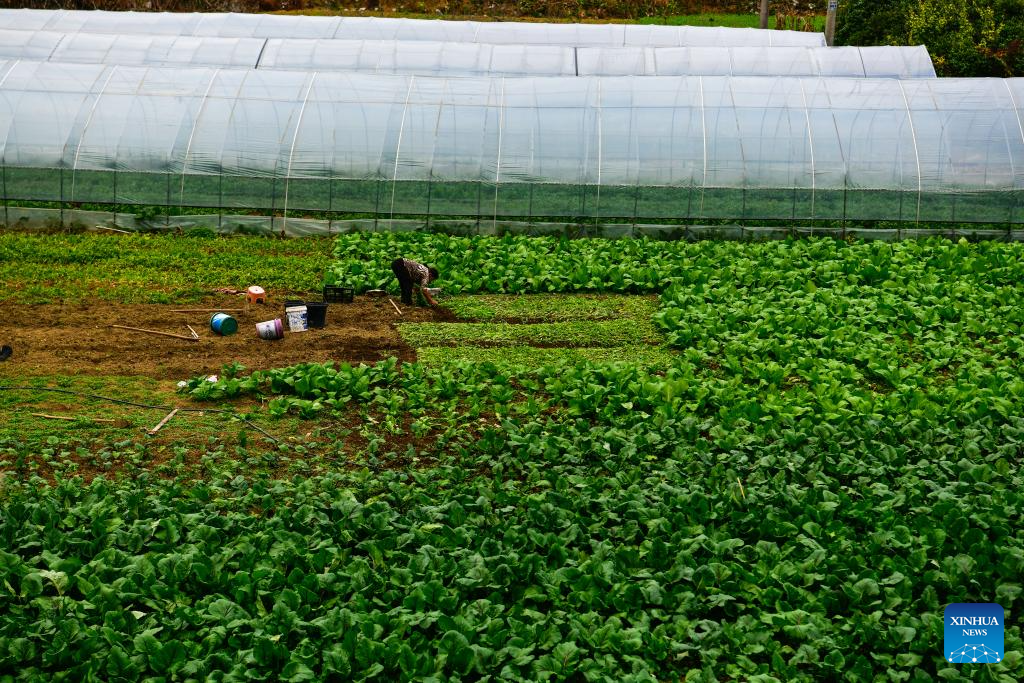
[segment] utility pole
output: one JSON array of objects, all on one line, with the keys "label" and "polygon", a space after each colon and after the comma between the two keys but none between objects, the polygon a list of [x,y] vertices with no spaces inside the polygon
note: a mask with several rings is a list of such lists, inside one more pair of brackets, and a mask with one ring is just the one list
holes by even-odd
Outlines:
[{"label": "utility pole", "polygon": [[828,0],[828,8],[826,20],[825,33],[826,44],[831,47],[834,42],[834,38],[836,22],[836,15],[838,3],[838,0]]},{"label": "utility pole", "polygon": [[760,29],[767,29],[768,24],[769,10],[769,0],[760,0]]}]

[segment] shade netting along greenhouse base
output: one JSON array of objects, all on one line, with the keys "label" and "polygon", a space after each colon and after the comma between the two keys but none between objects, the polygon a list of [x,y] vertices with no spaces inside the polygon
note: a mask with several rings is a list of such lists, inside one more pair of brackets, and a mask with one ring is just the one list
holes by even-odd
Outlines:
[{"label": "shade netting along greenhouse base", "polygon": [[135,214],[75,209],[48,209],[10,206],[3,209],[0,218],[2,227],[13,230],[34,231],[64,230],[146,232],[187,232],[193,230],[208,230],[221,234],[244,234],[286,237],[327,236],[353,232],[399,232],[428,231],[456,235],[481,235],[490,236],[513,235],[583,238],[685,240],[717,239],[730,240],[759,240],[817,236],[839,239],[865,239],[891,241],[939,236],[951,239],[967,238],[981,240],[1024,242],[1024,229],[973,229],[969,225],[895,228],[710,225],[595,223],[583,224],[561,222],[383,219],[350,219],[328,220],[289,217],[218,214],[148,217],[142,218]]}]

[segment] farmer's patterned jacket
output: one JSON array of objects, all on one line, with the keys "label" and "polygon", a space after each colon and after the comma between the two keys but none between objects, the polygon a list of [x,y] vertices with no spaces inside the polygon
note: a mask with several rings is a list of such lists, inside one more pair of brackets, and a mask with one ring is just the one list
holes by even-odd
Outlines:
[{"label": "farmer's patterned jacket", "polygon": [[402,258],[403,264],[407,271],[413,284],[419,286],[426,286],[431,281],[430,274],[426,266],[415,261]]}]

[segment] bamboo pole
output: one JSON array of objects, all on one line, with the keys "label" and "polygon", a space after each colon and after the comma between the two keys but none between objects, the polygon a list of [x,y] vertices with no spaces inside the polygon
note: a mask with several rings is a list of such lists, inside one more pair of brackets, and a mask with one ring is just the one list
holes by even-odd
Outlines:
[{"label": "bamboo pole", "polygon": [[400,315],[402,315],[402,311],[399,308],[390,297],[388,300],[394,308],[396,312]]},{"label": "bamboo pole", "polygon": [[157,425],[147,432],[149,435],[153,435],[157,433],[162,427],[174,417],[178,411],[178,408],[174,408],[171,412],[166,415]]},{"label": "bamboo pole", "polygon": [[133,327],[120,325],[111,325],[111,327],[121,329],[169,337],[191,341],[197,341],[198,338],[159,331]]},{"label": "bamboo pole", "polygon": [[169,312],[176,313],[187,313],[210,312],[241,312],[246,309],[240,308],[213,308],[211,309],[174,309]]}]

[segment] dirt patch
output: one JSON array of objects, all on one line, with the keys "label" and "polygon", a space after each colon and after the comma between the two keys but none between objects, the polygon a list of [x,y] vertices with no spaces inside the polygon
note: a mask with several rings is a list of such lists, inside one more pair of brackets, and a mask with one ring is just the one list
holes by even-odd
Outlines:
[{"label": "dirt patch", "polygon": [[[13,357],[0,365],[0,374],[39,375],[138,375],[164,379],[185,379],[199,374],[218,372],[222,365],[237,361],[252,370],[286,366],[304,362],[373,362],[394,356],[403,361],[415,361],[415,350],[401,339],[394,324],[398,322],[449,322],[455,319],[449,310],[401,306],[403,314],[399,317],[387,299],[357,297],[353,304],[330,304],[325,329],[286,334],[283,340],[265,341],[257,337],[255,323],[284,316],[282,303],[246,306],[240,296],[211,296],[199,304],[179,305],[146,304],[129,305],[92,301],[76,304],[6,305],[0,324],[0,342],[13,346]],[[245,308],[232,314],[239,322],[239,333],[228,337],[216,336],[209,328],[210,313],[173,313],[172,309]],[[194,342],[112,328],[112,323],[188,335],[187,323],[197,331],[201,339]]]}]

